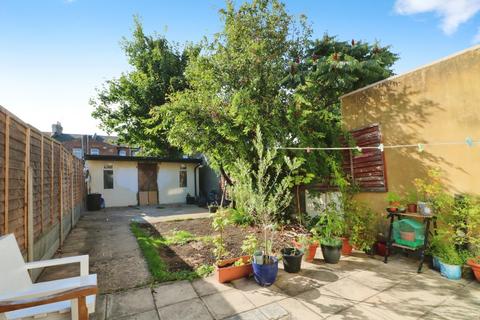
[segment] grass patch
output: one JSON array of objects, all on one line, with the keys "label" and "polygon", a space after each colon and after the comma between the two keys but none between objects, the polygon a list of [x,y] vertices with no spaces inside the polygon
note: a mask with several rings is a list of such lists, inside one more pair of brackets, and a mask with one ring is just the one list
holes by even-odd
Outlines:
[{"label": "grass patch", "polygon": [[152,236],[147,233],[136,223],[131,223],[130,227],[132,232],[135,236],[142,252],[147,262],[150,272],[155,280],[161,282],[177,280],[191,280],[197,278],[206,276],[213,272],[214,267],[209,265],[203,265],[199,267],[194,271],[180,271],[170,272],[166,263],[162,260],[158,254],[159,247],[163,245],[180,244],[185,244],[191,241],[199,239],[204,237],[195,237],[187,231],[177,231],[172,236],[165,238]]}]

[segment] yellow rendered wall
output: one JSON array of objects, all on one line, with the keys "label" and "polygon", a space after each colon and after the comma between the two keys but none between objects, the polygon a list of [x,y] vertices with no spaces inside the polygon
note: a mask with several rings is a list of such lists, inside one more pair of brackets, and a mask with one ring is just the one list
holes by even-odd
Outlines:
[{"label": "yellow rendered wall", "polygon": [[[380,123],[384,145],[458,141],[465,141],[467,136],[480,141],[480,45],[451,57],[402,75],[394,77],[346,95],[342,97],[342,108],[344,127],[350,130],[373,123]],[[421,154],[414,148],[385,150],[388,189],[401,194],[413,187],[412,180],[417,177],[424,178],[430,168],[440,168],[444,175],[444,182],[451,193],[480,193],[480,144],[470,147],[466,143],[461,145],[426,147]],[[361,193],[356,198],[368,202],[371,207],[380,211],[386,206],[385,193]]]}]

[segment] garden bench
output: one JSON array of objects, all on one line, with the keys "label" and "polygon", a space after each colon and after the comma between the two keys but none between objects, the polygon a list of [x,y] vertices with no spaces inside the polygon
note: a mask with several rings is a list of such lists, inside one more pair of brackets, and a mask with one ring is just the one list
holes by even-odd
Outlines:
[{"label": "garden bench", "polygon": [[[71,319],[78,320],[87,320],[89,314],[94,312],[97,289],[97,279],[96,274],[88,274],[89,262],[88,255],[69,257],[25,263],[13,233],[0,237],[0,320],[11,319],[40,318],[44,317],[46,319],[64,317],[70,312]],[[51,281],[36,283],[32,283],[28,270],[60,265],[70,264],[73,263],[80,263],[80,276]]]}]

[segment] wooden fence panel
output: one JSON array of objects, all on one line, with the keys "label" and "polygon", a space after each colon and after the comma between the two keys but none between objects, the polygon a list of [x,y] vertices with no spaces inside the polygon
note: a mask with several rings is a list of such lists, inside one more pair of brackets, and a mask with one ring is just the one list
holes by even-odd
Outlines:
[{"label": "wooden fence panel", "polygon": [[[38,130],[30,126],[0,106],[0,236],[9,233],[13,233],[23,253],[30,259],[35,255],[30,253],[35,243],[44,239],[48,239],[52,237],[43,237],[55,226],[61,222],[61,216],[68,214],[71,218],[74,211],[83,210],[86,194],[85,181],[83,173],[83,162],[75,157],[58,142],[45,135]],[[45,249],[44,245],[54,245],[44,241],[39,247]],[[28,197],[30,186],[33,192],[33,199]],[[33,173],[29,179],[29,172]],[[29,238],[27,234],[34,235]],[[41,251],[40,256],[45,253]]]}]

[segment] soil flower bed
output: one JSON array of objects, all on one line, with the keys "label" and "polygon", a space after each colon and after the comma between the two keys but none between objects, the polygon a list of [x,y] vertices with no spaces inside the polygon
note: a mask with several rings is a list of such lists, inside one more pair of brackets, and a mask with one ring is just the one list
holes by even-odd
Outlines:
[{"label": "soil flower bed", "polygon": [[[155,280],[160,282],[167,281],[198,278],[210,274],[214,269],[215,258],[212,252],[213,247],[212,240],[216,233],[211,227],[212,218],[163,222],[153,225],[132,223],[131,228],[147,261],[151,273]],[[241,245],[247,234],[255,234],[258,240],[262,238],[262,231],[259,227],[230,225],[225,230],[225,243],[228,254],[227,259],[242,256]],[[279,252],[283,248],[292,246],[292,241],[301,230],[290,226],[276,232],[273,244],[273,252]]]}]

